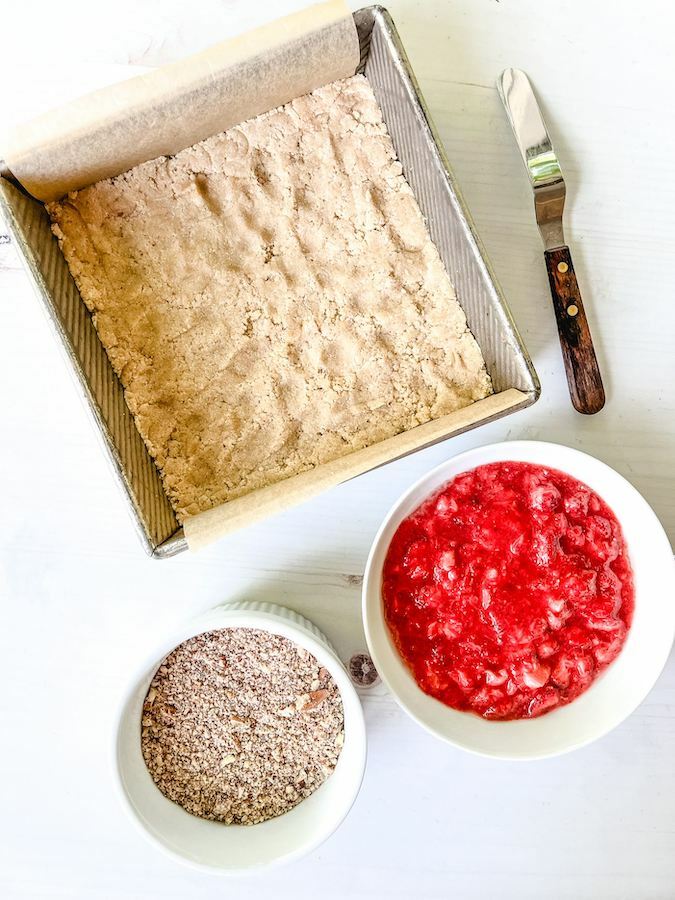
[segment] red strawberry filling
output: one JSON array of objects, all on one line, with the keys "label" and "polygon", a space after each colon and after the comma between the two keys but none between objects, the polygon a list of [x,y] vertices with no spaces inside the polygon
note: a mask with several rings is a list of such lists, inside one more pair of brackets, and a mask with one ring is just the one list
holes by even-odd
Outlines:
[{"label": "red strawberry filling", "polygon": [[630,626],[634,603],[632,573],[621,528],[611,509],[584,484],[562,472],[527,463],[507,462],[485,465],[456,477],[400,524],[389,547],[383,570],[383,596],[385,617],[395,643],[422,690],[454,708],[469,711],[490,719],[511,719],[537,716],[575,699],[620,652]]}]

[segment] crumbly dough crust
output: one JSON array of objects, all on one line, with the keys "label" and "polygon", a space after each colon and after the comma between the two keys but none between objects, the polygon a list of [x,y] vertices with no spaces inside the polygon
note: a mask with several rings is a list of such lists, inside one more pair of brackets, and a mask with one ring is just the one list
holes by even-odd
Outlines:
[{"label": "crumbly dough crust", "polygon": [[371,88],[361,75],[331,84],[167,158],[155,159],[48,205],[54,231],[113,366],[124,386],[126,399],[180,519],[374,443],[472,403],[492,392],[484,362],[398,161]]}]

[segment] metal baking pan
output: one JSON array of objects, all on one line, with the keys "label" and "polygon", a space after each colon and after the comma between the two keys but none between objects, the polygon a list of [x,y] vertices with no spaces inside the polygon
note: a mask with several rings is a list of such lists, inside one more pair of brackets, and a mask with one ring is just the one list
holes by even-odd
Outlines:
[{"label": "metal baking pan", "polygon": [[[538,379],[466,209],[391,17],[383,7],[371,6],[353,13],[361,48],[360,72],[366,75],[378,100],[404,173],[417,199],[474,334],[482,350],[496,393],[512,388],[520,392],[500,416],[535,403],[540,391]],[[124,398],[122,386],[114,372],[50,228],[50,220],[43,206],[14,183],[10,173],[5,170],[0,178],[0,206],[14,240],[76,374],[112,465],[127,497],[136,526],[147,553],[162,559],[187,549],[185,538],[163,489],[159,473],[140,436]],[[468,429],[464,428],[447,432],[446,438]]]}]

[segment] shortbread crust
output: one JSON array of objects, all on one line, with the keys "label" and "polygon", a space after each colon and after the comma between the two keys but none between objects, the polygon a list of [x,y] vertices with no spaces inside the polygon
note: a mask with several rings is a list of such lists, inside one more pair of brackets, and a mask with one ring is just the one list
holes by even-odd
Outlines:
[{"label": "shortbread crust", "polygon": [[180,520],[466,406],[492,393],[483,358],[398,162],[372,90],[362,75],[329,85],[167,158],[152,160],[49,205],[53,228],[112,364],[125,389],[125,397]]}]

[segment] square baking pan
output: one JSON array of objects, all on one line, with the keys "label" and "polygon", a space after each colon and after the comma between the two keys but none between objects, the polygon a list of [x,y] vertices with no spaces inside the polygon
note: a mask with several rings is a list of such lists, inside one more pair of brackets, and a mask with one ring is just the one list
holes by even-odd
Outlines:
[{"label": "square baking pan", "polygon": [[[483,353],[496,395],[503,394],[507,401],[472,424],[450,428],[438,441],[535,403],[540,391],[538,379],[461,197],[391,17],[383,7],[371,6],[353,13],[360,44],[360,72],[364,74],[374,90],[405,175],[415,195],[473,332]],[[187,542],[163,488],[156,465],[147,450],[124,399],[122,386],[113,370],[50,227],[50,221],[43,204],[26,193],[5,168],[0,179],[0,203],[7,225],[81,386],[105,448],[130,505],[131,512],[146,551],[155,558],[166,558],[187,549]],[[434,442],[421,439],[415,450]]]}]

